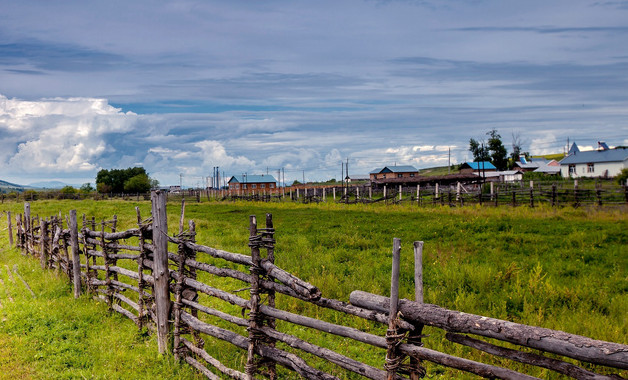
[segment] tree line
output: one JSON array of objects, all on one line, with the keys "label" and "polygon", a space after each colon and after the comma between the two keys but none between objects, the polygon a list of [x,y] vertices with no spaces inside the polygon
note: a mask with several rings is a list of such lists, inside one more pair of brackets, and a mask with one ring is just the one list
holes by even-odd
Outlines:
[{"label": "tree line", "polygon": [[133,167],[125,169],[103,169],[98,172],[96,178],[96,188],[99,193],[146,193],[152,188],[158,187],[159,184],[157,180],[150,178],[144,167]]}]

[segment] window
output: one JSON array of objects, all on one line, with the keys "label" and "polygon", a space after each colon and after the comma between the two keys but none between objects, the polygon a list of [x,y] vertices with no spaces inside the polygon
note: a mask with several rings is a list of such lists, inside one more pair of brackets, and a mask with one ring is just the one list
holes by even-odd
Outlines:
[{"label": "window", "polygon": [[384,180],[386,178],[386,174],[383,174],[382,177]]},{"label": "window", "polygon": [[261,184],[261,188],[264,189],[265,188],[265,184]]},{"label": "window", "polygon": [[569,167],[569,174],[572,175],[576,174],[576,168],[575,164],[570,164]]},{"label": "window", "polygon": [[242,189],[247,189],[247,184],[242,184]]},{"label": "window", "polygon": [[275,187],[274,184],[270,183],[272,184],[269,184],[269,188],[274,188]]},{"label": "window", "polygon": [[414,177],[415,175],[415,173],[410,173],[410,177]]},{"label": "window", "polygon": [[398,175],[397,173],[397,178],[402,178],[403,176],[403,174],[399,173]]},{"label": "window", "polygon": [[594,173],[594,164],[592,163],[588,163],[587,166],[587,172],[590,173]]},{"label": "window", "polygon": [[256,189],[257,185],[256,187],[256,184],[252,184],[252,189]]}]

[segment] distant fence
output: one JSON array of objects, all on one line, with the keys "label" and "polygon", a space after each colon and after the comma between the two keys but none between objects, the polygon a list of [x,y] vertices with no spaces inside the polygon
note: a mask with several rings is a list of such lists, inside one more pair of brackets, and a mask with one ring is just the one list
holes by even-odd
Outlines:
[{"label": "distant fence", "polygon": [[[259,227],[255,215],[249,219],[249,255],[228,252],[195,243],[195,224],[191,221],[184,227],[184,202],[177,234],[170,236],[168,232],[165,193],[155,191],[152,195],[152,216],[144,220],[136,206],[137,228],[117,232],[117,218],[99,223],[84,216],[79,231],[76,211],[72,210],[65,220],[58,216],[47,218],[32,217],[29,203],[25,204],[23,215],[17,215],[14,229],[8,212],[8,226],[11,242],[15,228],[16,246],[25,254],[38,258],[42,268],[52,268],[65,274],[73,285],[76,298],[85,291],[106,302],[110,309],[128,317],[141,328],[147,326],[156,331],[160,353],[170,353],[193,366],[211,380],[226,376],[236,379],[277,378],[277,364],[308,379],[337,379],[308,363],[298,353],[303,351],[368,379],[417,379],[426,375],[423,360],[490,378],[511,379],[530,379],[534,377],[508,369],[453,356],[423,347],[429,343],[421,333],[424,325],[434,326],[447,331],[446,339],[498,356],[544,368],[578,379],[618,379],[617,375],[601,375],[563,360],[502,347],[467,335],[471,334],[495,339],[582,361],[617,369],[628,369],[628,346],[451,310],[423,303],[422,274],[422,242],[414,242],[416,301],[398,300],[400,240],[394,239],[390,298],[358,291],[351,292],[350,303],[324,298],[319,289],[274,265],[275,231],[271,215],[267,214],[264,228]],[[330,348],[318,346],[277,329],[277,319],[387,350],[382,355],[382,369],[355,360]],[[388,326],[385,336],[370,334],[353,327],[293,313],[276,307],[277,295],[289,297]],[[204,348],[208,337],[225,341],[247,352],[245,368],[232,369],[211,356]],[[234,279],[245,284],[249,298],[211,286],[218,277]],[[233,315],[210,300],[221,300],[237,307],[242,314]],[[277,342],[292,348],[280,349]],[[223,328],[225,323],[232,325],[233,329]]]},{"label": "distant fence", "polygon": [[[438,183],[411,186],[391,183],[373,187],[369,184],[345,186],[335,186],[331,185],[315,186],[302,185],[272,189],[240,191],[212,189],[189,189],[166,193],[169,199],[185,199],[198,202],[211,201],[233,201],[238,200],[268,202],[290,201],[302,203],[312,203],[331,202],[351,204],[362,203],[408,204],[426,207],[438,205],[454,207],[469,205],[496,206],[530,206],[549,205],[554,207],[569,206],[577,207],[587,205],[608,206],[628,204],[628,186],[619,185],[610,180],[565,180],[553,182],[502,182],[468,183],[459,182],[442,185]],[[0,201],[11,199],[29,201],[48,199],[92,199],[96,200],[113,199],[122,199],[131,201],[150,200],[150,193],[130,194],[64,193],[57,191],[31,192],[24,194],[0,194]]]}]

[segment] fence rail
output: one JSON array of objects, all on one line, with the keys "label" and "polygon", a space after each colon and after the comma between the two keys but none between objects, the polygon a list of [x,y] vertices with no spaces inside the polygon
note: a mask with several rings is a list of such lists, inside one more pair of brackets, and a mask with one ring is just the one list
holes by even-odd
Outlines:
[{"label": "fence rail", "polygon": [[[390,298],[357,291],[351,293],[351,303],[325,298],[317,287],[274,265],[275,232],[271,214],[266,215],[265,227],[259,227],[255,215],[249,219],[249,255],[229,252],[196,243],[196,226],[191,220],[184,230],[184,201],[177,235],[169,235],[166,219],[166,199],[163,193],[153,192],[152,197],[152,216],[144,220],[136,206],[137,228],[117,232],[117,218],[99,223],[84,216],[79,230],[75,210],[65,220],[59,216],[43,218],[30,216],[30,204],[26,203],[23,215],[15,215],[15,230],[9,213],[9,233],[23,253],[39,258],[42,268],[52,268],[64,273],[73,285],[76,298],[84,291],[107,303],[109,308],[129,318],[140,328],[147,327],[157,332],[160,353],[173,353],[177,359],[185,361],[212,380],[225,376],[236,379],[278,378],[277,364],[309,379],[337,379],[334,375],[327,373],[304,360],[299,353],[308,353],[368,379],[417,379],[426,375],[423,360],[490,378],[513,379],[531,379],[535,377],[508,369],[457,357],[429,349],[421,332],[425,324],[446,330],[448,340],[498,356],[544,368],[578,379],[618,379],[617,375],[604,375],[554,357],[528,353],[495,345],[468,335],[491,338],[586,362],[617,369],[628,369],[628,346],[546,329],[449,310],[422,302],[422,242],[414,243],[415,265],[416,301],[398,300],[400,240],[394,239]],[[382,369],[360,362],[328,347],[319,346],[279,329],[277,320],[323,332],[382,349]],[[387,326],[385,337],[368,333],[353,326],[338,324],[280,309],[275,302],[279,294]],[[204,348],[208,337],[227,342],[247,353],[244,368],[231,368],[210,355]],[[233,279],[243,283],[249,290],[249,298],[213,286],[216,277]],[[213,300],[218,300],[235,306],[243,312],[234,316]],[[209,323],[217,318],[221,323]],[[225,323],[234,329],[225,328]]]}]

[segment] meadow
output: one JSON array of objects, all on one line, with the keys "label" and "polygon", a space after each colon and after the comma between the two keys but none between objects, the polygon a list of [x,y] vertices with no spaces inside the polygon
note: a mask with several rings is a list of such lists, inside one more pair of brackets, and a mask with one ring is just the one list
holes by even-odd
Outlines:
[{"label": "meadow", "polygon": [[[473,207],[458,208],[367,205],[268,203],[204,203],[186,205],[186,217],[196,221],[199,243],[238,253],[248,253],[248,215],[272,213],[276,232],[276,265],[321,288],[325,297],[348,301],[350,291],[361,290],[388,296],[390,284],[392,238],[402,239],[401,297],[413,298],[413,277],[412,241],[424,240],[424,275],[425,301],[451,309],[584,335],[592,338],[627,344],[628,339],[628,217],[625,208]],[[109,315],[104,304],[89,301],[87,295],[80,301],[73,300],[67,280],[51,271],[42,272],[37,261],[9,248],[5,230],[0,237],[0,278],[5,283],[0,293],[2,321],[0,325],[0,368],[8,368],[0,376],[32,378],[148,378],[158,373],[161,378],[201,378],[188,367],[158,356],[154,337],[145,332],[139,332],[131,322],[118,315]],[[150,215],[150,202],[89,201],[39,201],[31,203],[32,215],[67,214],[70,208],[102,220],[117,214],[122,228],[133,227],[136,220],[134,206],[139,205],[144,216]],[[426,328],[425,347],[487,363],[487,356],[447,341],[440,330]],[[358,347],[343,347],[344,353],[381,367],[384,357]],[[36,297],[19,290],[20,284],[11,282],[6,269],[16,264],[35,292]],[[283,308],[333,319],[339,316],[280,299]],[[541,378],[559,378],[549,372],[495,359],[491,363],[525,371]],[[467,376],[436,365],[427,365],[429,376],[446,378]],[[241,365],[241,355],[223,352],[227,346],[218,344],[214,354],[234,366]],[[177,230],[180,204],[169,203],[169,224],[171,233]],[[22,203],[4,203],[2,208],[15,214],[23,210]],[[314,342],[327,340],[320,333],[299,332]],[[0,229],[6,228],[6,215],[0,221]],[[367,324],[362,329],[375,329]]]}]

